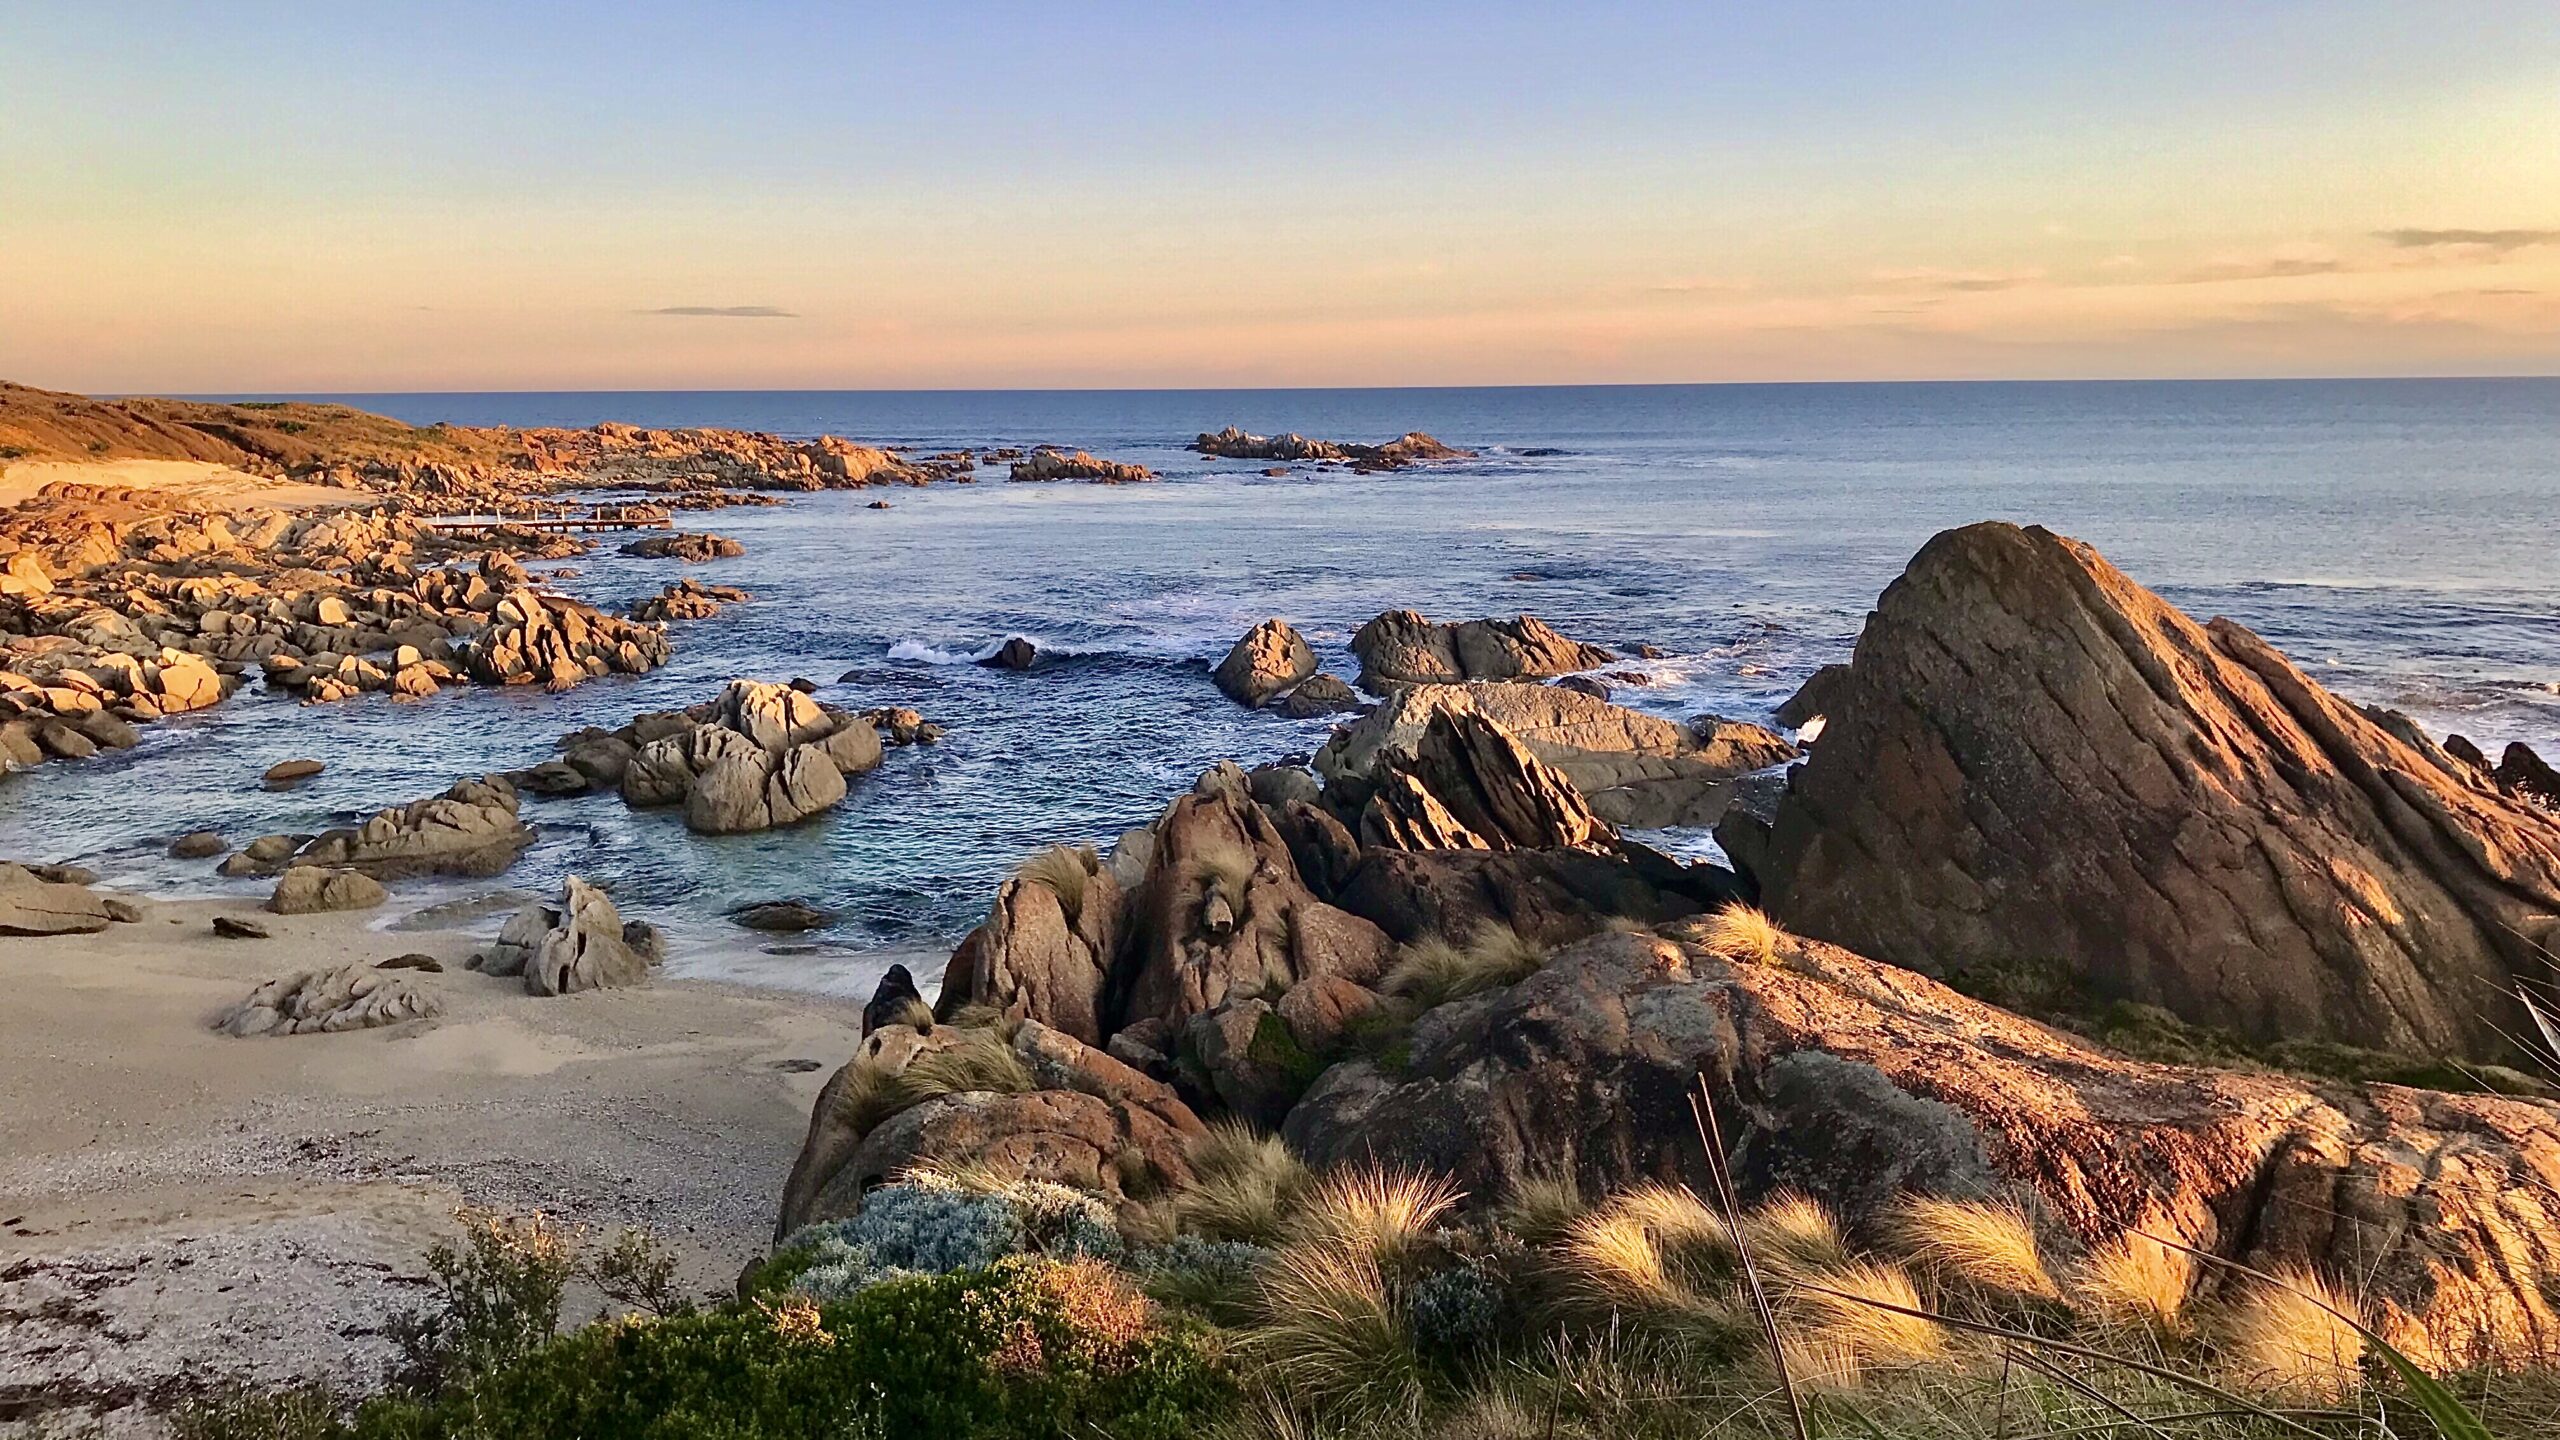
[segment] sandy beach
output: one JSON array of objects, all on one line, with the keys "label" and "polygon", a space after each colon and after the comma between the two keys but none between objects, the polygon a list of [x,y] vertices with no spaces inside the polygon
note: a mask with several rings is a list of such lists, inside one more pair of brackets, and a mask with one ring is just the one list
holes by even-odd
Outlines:
[{"label": "sandy beach", "polygon": [[[214,915],[253,913],[236,903],[145,904],[145,919],[87,936],[0,939],[0,1360],[0,1426],[74,1397],[107,1411],[224,1373],[273,1382],[317,1375],[361,1380],[389,1354],[384,1322],[419,1299],[424,1255],[463,1205],[546,1214],[600,1232],[644,1226],[677,1253],[693,1288],[723,1289],[762,1248],[815,1091],[855,1043],[859,1007],[681,980],[549,999],[460,968],[474,943],[463,933],[374,930],[368,915],[258,916],[271,940],[215,938]],[[434,955],[446,969],[413,977],[444,1003],[440,1017],[379,1030],[282,1038],[226,1039],[207,1022],[261,980],[306,969],[410,953]]]}]

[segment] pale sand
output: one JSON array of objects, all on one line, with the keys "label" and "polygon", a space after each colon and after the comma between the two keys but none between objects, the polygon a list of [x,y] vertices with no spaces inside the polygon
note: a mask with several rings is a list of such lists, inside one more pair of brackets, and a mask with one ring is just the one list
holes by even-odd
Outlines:
[{"label": "pale sand", "polygon": [[[365,914],[278,918],[232,903],[147,904],[146,919],[92,936],[0,939],[0,1431],[65,1402],[109,1409],[169,1397],[228,1373],[270,1383],[314,1376],[365,1384],[389,1355],[383,1322],[422,1299],[423,1255],[463,1203],[520,1213],[538,1210],[599,1232],[642,1225],[674,1247],[698,1292],[724,1288],[768,1245],[775,1207],[817,1090],[858,1038],[857,1004],[663,979],[638,988],[547,999],[460,968],[473,943],[458,932],[372,932]],[[414,951],[436,955],[447,971],[411,977],[445,1002],[440,1018],[372,1032],[239,1040],[213,1034],[207,1021],[257,983],[281,974]],[[208,927],[215,913],[256,914],[272,940],[218,940]],[[140,1408],[120,1412],[107,1434],[150,1433]]]},{"label": "pale sand", "polygon": [[0,506],[13,506],[35,496],[44,486],[63,481],[169,492],[202,504],[231,508],[253,506],[296,509],[342,506],[374,498],[368,492],[261,477],[216,462],[202,461],[130,459],[107,461],[19,461],[0,464]]}]

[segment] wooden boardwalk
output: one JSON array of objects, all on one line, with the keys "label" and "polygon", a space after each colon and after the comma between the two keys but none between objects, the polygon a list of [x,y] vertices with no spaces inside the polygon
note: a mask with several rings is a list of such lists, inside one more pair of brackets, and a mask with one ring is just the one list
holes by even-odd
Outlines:
[{"label": "wooden boardwalk", "polygon": [[428,528],[450,534],[482,533],[507,528],[548,533],[571,533],[603,531],[662,530],[673,529],[672,516],[646,518],[615,518],[575,517],[522,519],[434,517],[421,521]]}]

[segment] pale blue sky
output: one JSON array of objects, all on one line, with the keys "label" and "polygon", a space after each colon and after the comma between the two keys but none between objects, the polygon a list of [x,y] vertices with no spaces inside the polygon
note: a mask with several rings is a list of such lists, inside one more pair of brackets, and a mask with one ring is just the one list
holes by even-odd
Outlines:
[{"label": "pale blue sky", "polygon": [[[2039,374],[2434,373],[2560,369],[2560,247],[2529,237],[2560,228],[2560,3],[1839,3],[1783,6],[1215,5],[140,4],[16,0],[0,30],[0,375],[87,388],[1457,382]],[[2501,231],[2497,242],[2395,244],[2375,238],[2392,229]],[[785,316],[662,314],[749,307]]]}]

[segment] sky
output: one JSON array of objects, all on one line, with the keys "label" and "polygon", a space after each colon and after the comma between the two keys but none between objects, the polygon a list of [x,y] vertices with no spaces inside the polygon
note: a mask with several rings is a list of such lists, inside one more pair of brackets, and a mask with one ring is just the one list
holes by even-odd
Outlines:
[{"label": "sky", "polygon": [[2560,373],[2560,4],[2552,0],[1871,0],[1639,3],[806,3],[9,0],[0,6],[0,379],[93,392],[1382,385]]}]

